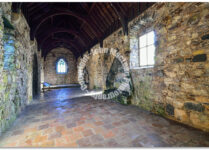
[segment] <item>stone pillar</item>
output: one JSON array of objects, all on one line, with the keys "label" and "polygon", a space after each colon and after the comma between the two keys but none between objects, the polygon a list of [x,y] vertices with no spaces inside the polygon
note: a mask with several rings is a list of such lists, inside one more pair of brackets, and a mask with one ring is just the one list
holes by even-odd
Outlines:
[{"label": "stone pillar", "polygon": [[[0,3],[0,79],[1,81],[3,66],[3,55],[4,57],[3,48],[3,34],[4,28],[2,16],[3,11],[2,13],[2,7],[1,9],[2,5],[1,7],[2,3]],[[1,99],[1,94],[0,96],[0,101]],[[1,89],[1,84],[0,87]]]},{"label": "stone pillar", "polygon": [[129,36],[128,35],[124,35],[123,40],[124,38],[124,48],[125,46],[124,51],[123,53],[127,60],[128,66],[130,63],[129,64],[130,59],[129,61],[130,57],[130,43]]},{"label": "stone pillar", "polygon": [[41,76],[40,77],[40,84],[41,90],[42,92],[43,84],[41,83],[44,83],[44,57],[41,58],[40,72]]}]

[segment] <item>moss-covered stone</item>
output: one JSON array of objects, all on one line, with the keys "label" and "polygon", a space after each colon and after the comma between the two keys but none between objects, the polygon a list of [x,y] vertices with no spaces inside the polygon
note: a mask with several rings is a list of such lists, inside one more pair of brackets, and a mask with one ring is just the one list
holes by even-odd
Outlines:
[{"label": "moss-covered stone", "polygon": [[[29,36],[30,34],[28,29],[27,31],[27,23],[22,14],[20,20],[14,24],[12,24],[12,20],[8,19],[8,20],[2,18],[0,14],[0,48],[1,46],[0,53],[0,131],[2,132],[11,125],[11,123],[15,120],[16,116],[25,105],[27,101],[28,97],[27,96],[30,91],[32,87],[32,82],[27,82],[32,79],[32,72],[27,71],[32,68],[32,64],[31,54],[36,53],[37,49],[36,44],[34,44],[34,47],[31,47]],[[10,19],[11,5],[3,9],[6,10],[3,15]],[[14,25],[14,30],[9,29],[8,25]],[[8,5],[6,2],[4,6]],[[26,58],[29,60],[24,59],[22,58]],[[28,65],[30,67],[25,67]],[[4,19],[4,24],[3,22]]]},{"label": "moss-covered stone", "polygon": [[153,94],[152,83],[152,77],[146,76],[142,78],[141,78],[139,83],[135,83],[134,81],[134,94],[138,95],[137,96],[134,101],[135,101],[136,105],[137,105],[149,111],[151,111],[153,108],[153,96],[154,92]]},{"label": "moss-covered stone", "polygon": [[167,104],[166,107],[166,111],[168,115],[173,116],[174,116],[174,108],[171,104]]},{"label": "moss-covered stone", "polygon": [[207,60],[207,55],[205,54],[202,54],[194,56],[195,57],[191,60],[194,62],[203,62]]},{"label": "moss-covered stone", "polygon": [[193,111],[203,112],[205,108],[204,107],[201,103],[196,104],[191,102],[186,102],[185,104],[184,102],[184,107],[189,110],[195,110]]},{"label": "moss-covered stone", "polygon": [[166,115],[165,110],[165,106],[162,104],[157,103],[153,105],[153,112],[162,116],[165,116]]},{"label": "moss-covered stone", "polygon": [[209,38],[209,34],[207,34],[203,36],[200,38],[203,40],[208,40]]}]

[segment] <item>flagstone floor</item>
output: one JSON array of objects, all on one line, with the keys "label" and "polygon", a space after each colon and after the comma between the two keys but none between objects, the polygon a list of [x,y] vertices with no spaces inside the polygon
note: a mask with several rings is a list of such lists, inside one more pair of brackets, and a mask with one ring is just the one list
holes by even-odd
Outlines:
[{"label": "flagstone floor", "polygon": [[125,106],[117,103],[101,101],[92,99],[94,98],[81,96],[82,92],[77,88],[66,88],[64,89],[56,89],[47,92],[39,98],[39,100],[28,106],[25,109],[10,128],[0,137],[0,146],[3,147],[189,147],[196,146],[200,147],[209,146],[209,134],[176,123],[145,111],[135,106]]}]

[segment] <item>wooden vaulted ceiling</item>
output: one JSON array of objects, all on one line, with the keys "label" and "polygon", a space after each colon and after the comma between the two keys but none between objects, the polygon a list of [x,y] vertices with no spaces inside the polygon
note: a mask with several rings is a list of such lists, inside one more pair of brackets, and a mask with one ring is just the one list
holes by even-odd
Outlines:
[{"label": "wooden vaulted ceiling", "polygon": [[103,39],[119,28],[123,27],[124,34],[128,34],[128,30],[127,26],[128,22],[141,13],[146,9],[154,3],[115,3],[107,2],[103,3],[97,2],[92,3],[82,2],[77,3],[73,2],[65,3],[67,2],[62,3],[54,2],[52,3],[48,2],[44,3],[28,2],[26,3],[13,3],[12,7],[14,12],[18,12],[21,10],[25,17],[30,27],[30,37],[33,41],[35,37],[38,43],[38,48],[42,50],[42,56],[46,56],[48,52],[54,48],[59,47],[64,47],[72,51],[76,57],[82,56],[83,53],[89,50],[93,46],[98,43],[102,44]]}]

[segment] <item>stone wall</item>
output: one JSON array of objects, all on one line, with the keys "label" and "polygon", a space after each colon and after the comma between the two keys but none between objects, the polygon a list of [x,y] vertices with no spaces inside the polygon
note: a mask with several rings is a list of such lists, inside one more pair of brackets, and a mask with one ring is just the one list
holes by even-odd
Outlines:
[{"label": "stone wall", "polygon": [[156,37],[156,44],[155,64],[154,68],[144,69],[136,69],[132,70],[132,77],[134,81],[135,92],[133,100],[133,103],[151,111],[162,114],[167,117],[204,130],[209,130],[209,76],[208,72],[209,66],[209,26],[208,21],[209,13],[208,9],[209,7],[209,3],[157,3],[147,10],[140,16],[136,18],[131,22],[129,24],[130,38],[138,39],[138,37],[148,31],[154,30]]},{"label": "stone wall", "polygon": [[37,52],[37,45],[35,41],[31,46],[29,34],[30,29],[22,13],[19,14],[11,12],[11,3],[0,3],[0,47],[1,45],[0,54],[0,58],[1,56],[0,63],[0,132],[3,132],[16,117],[17,114],[21,112],[21,111],[25,106],[27,104],[32,100],[32,82],[31,84],[33,70],[32,69],[33,61],[32,57],[34,53],[38,53],[40,58],[40,53]]},{"label": "stone wall", "polygon": [[[75,57],[74,56],[72,52],[67,49],[63,48],[55,48],[57,49],[53,49],[50,53],[47,54],[46,59],[44,63],[44,81],[54,85],[59,84],[71,84],[78,83],[77,80],[77,70],[76,66],[77,66]],[[56,71],[56,63],[59,58],[63,58],[67,61],[68,65],[68,70],[67,74],[57,74]]]},{"label": "stone wall", "polygon": [[[145,68],[131,69],[131,74],[134,87],[134,93],[131,100],[132,104],[137,105],[145,109],[182,123],[204,130],[209,131],[209,47],[209,24],[208,20],[209,16],[208,7],[209,9],[209,3],[155,3],[152,7],[147,9],[144,13],[134,19],[128,24],[129,32],[129,36],[124,36],[123,32],[121,28],[112,34],[103,41],[104,47],[118,49],[120,53],[129,59],[130,51],[133,51],[133,45],[130,45],[130,40],[134,39],[138,41],[138,37],[146,32],[154,30],[156,37],[155,47],[156,45],[155,64],[153,68]],[[105,83],[103,82],[106,78],[112,64],[114,58],[109,57],[107,58],[103,55],[90,58],[88,70],[89,76],[90,88],[97,87],[106,87]],[[97,44],[93,49],[100,46]]]},{"label": "stone wall", "polygon": [[[89,61],[87,62],[86,66],[86,70],[88,73],[88,79],[87,83],[89,87],[89,89],[102,89],[104,90],[106,88],[105,85],[106,78],[113,60],[113,57],[109,56],[106,57],[104,54],[96,54],[94,55],[90,55]],[[91,50],[100,48],[99,45],[95,45]],[[86,53],[88,53],[87,51]]]},{"label": "stone wall", "polygon": [[[109,73],[113,62],[115,58],[113,55],[109,54],[103,54],[99,53],[101,54],[91,55],[90,56],[88,63],[87,61],[86,68],[88,73],[89,79],[88,83],[89,85],[89,89],[100,89],[105,90],[106,88],[106,83],[107,77]],[[103,41],[103,47],[106,48],[113,48],[117,50],[119,50],[120,54],[128,60],[129,58],[129,42],[128,37],[123,35],[122,29],[119,29],[112,34]],[[90,51],[92,51],[100,48],[99,44],[98,44],[93,47],[92,47]]]}]

